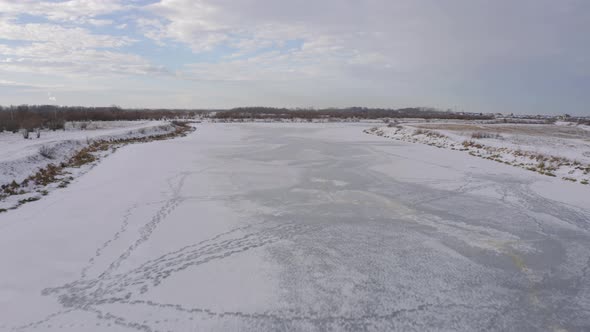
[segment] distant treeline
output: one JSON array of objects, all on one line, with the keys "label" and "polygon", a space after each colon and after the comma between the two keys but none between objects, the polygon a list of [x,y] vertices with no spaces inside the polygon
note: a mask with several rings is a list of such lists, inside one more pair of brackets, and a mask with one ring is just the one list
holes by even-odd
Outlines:
[{"label": "distant treeline", "polygon": [[[159,109],[125,109],[117,106],[105,107],[81,107],[45,105],[21,105],[17,106],[0,107],[0,131],[6,130],[15,132],[21,129],[33,130],[37,128],[58,129],[63,129],[67,121],[104,121],[127,120],[155,120],[194,117],[198,115],[209,115],[211,110]],[[493,119],[492,115],[473,113],[459,113],[447,111],[442,111],[431,108],[412,108],[390,109],[357,107],[345,108],[305,109],[296,109],[261,107],[243,107],[226,110],[216,111],[212,117],[223,120],[236,119],[304,119],[308,120],[319,119],[368,119],[391,118],[457,119],[474,120],[482,120]]]},{"label": "distant treeline", "polygon": [[75,107],[44,105],[20,105],[18,106],[0,107],[0,131],[6,130],[15,132],[21,129],[26,129],[31,130],[36,128],[59,129],[63,129],[66,121],[103,121],[126,120],[153,120],[190,117],[207,112],[202,110],[151,109],[124,109],[116,106],[108,107]]},{"label": "distant treeline", "polygon": [[451,119],[482,120],[493,119],[493,115],[487,115],[475,113],[459,113],[447,111],[442,111],[431,108],[409,108],[393,109],[371,108],[358,107],[344,108],[310,109],[294,109],[261,107],[243,107],[217,112],[214,117],[220,119],[307,119],[309,120],[327,118],[345,118],[368,119],[391,118],[413,118],[436,119]]}]

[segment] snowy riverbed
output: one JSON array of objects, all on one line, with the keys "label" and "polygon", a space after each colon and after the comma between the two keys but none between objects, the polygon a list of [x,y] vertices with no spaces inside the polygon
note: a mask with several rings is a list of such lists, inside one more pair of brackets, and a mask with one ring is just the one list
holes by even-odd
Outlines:
[{"label": "snowy riverbed", "polygon": [[455,151],[363,134],[368,124],[239,124],[205,123],[186,137],[124,147],[65,188],[0,216],[0,331],[182,331],[227,330],[258,331],[283,330],[416,330],[584,330],[590,327],[590,188]]}]

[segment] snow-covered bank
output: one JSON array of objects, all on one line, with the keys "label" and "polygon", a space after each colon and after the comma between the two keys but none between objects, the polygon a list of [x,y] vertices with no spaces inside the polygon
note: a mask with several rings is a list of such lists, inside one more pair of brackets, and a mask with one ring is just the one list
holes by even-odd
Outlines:
[{"label": "snow-covered bank", "polygon": [[58,132],[43,132],[40,139],[15,139],[15,134],[2,133],[2,143],[19,153],[11,154],[4,150],[0,156],[0,183],[2,191],[0,193],[0,212],[17,207],[25,202],[37,200],[42,196],[57,188],[64,187],[74,179],[96,165],[100,159],[115,151],[122,144],[144,141],[172,135],[177,131],[177,127],[169,123],[157,121],[146,121],[142,122],[110,123],[93,124],[93,129],[83,131],[74,129]]},{"label": "snow-covered bank", "polygon": [[[73,123],[67,123],[66,130],[50,131],[41,131],[40,138],[24,139],[20,133],[0,132],[0,185],[15,181],[20,182],[37,170],[46,166],[51,163],[58,163],[64,161],[75,151],[87,145],[91,141],[95,140],[145,137],[173,131],[168,122],[160,121],[113,121],[109,122],[89,122],[86,130],[81,130],[79,124]],[[41,148],[47,149],[54,154],[52,158],[43,157],[40,153]]]},{"label": "snow-covered bank", "polygon": [[590,135],[585,126],[565,126],[561,124],[551,125],[528,125],[476,124],[465,122],[463,123],[438,123],[434,124],[422,123],[415,124],[401,123],[392,123],[386,126],[376,127],[365,130],[366,133],[393,139],[409,142],[425,144],[441,148],[464,151],[470,155],[487,159],[537,172],[548,176],[557,177],[564,180],[586,184],[590,184]]}]

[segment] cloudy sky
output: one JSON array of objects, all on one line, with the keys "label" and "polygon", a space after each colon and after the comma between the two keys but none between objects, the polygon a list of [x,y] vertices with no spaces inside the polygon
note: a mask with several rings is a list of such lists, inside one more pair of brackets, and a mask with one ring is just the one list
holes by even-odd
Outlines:
[{"label": "cloudy sky", "polygon": [[552,113],[590,114],[590,0],[214,0],[169,0],[151,1],[85,0],[51,1],[0,0],[0,104],[118,105],[132,107],[220,108],[249,105],[299,107],[356,106],[383,107],[430,106],[480,112]]}]

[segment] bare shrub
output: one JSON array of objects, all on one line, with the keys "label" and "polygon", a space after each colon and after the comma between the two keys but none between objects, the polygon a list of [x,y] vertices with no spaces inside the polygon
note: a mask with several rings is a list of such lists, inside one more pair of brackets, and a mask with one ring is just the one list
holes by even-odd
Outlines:
[{"label": "bare shrub", "polygon": [[56,153],[57,153],[56,149],[46,145],[43,145],[39,150],[39,154],[44,157],[50,159],[55,159],[56,157]]},{"label": "bare shrub", "polygon": [[181,127],[187,127],[187,128],[191,126],[186,122],[182,121],[172,121],[171,123],[176,126]]},{"label": "bare shrub", "polygon": [[429,130],[421,129],[416,129],[413,133],[412,135],[414,136],[419,135],[425,135],[428,131]]},{"label": "bare shrub", "polygon": [[65,130],[65,121],[62,119],[58,120],[50,120],[47,125],[47,128],[54,131],[57,130]]},{"label": "bare shrub", "polygon": [[40,138],[41,134],[41,132],[40,128],[37,128],[36,130],[35,128],[36,138]]},{"label": "bare shrub", "polygon": [[473,141],[467,141],[467,140],[462,142],[462,145],[466,148],[472,147],[480,149],[484,146]]},{"label": "bare shrub", "polygon": [[430,130],[422,129],[418,129],[414,131],[412,135],[414,136],[419,135],[424,135],[428,137],[445,138],[446,136],[438,132]]},{"label": "bare shrub", "polygon": [[501,139],[502,137],[499,133],[495,133],[479,132],[474,132],[473,134],[472,132],[471,138],[476,139],[481,139],[490,138],[497,139]]},{"label": "bare shrub", "polygon": [[24,139],[28,139],[29,137],[29,130],[27,129],[22,129],[21,132],[22,134]]},{"label": "bare shrub", "polygon": [[448,137],[438,132],[434,131],[428,131],[426,135],[430,137],[444,138]]}]

